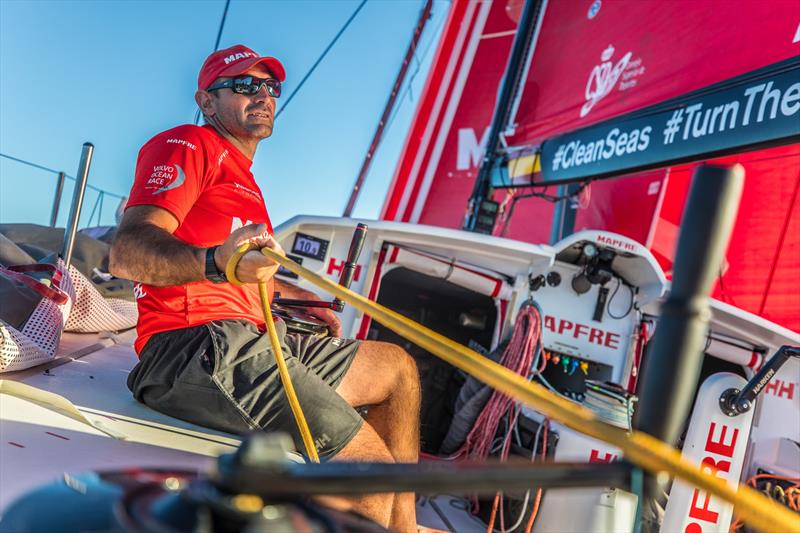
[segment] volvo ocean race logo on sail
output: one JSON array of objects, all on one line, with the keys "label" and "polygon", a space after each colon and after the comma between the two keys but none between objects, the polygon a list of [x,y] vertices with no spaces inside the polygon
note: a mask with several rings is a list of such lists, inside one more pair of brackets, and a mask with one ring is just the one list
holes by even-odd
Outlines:
[{"label": "volvo ocean race logo on sail", "polygon": [[611,93],[621,79],[619,90],[627,90],[638,84],[636,79],[645,72],[641,57],[632,61],[633,53],[629,51],[625,54],[615,63],[612,58],[615,51],[614,45],[609,45],[601,54],[601,63],[595,66],[590,73],[585,90],[586,103],[581,107],[580,117],[585,117],[597,103]]}]

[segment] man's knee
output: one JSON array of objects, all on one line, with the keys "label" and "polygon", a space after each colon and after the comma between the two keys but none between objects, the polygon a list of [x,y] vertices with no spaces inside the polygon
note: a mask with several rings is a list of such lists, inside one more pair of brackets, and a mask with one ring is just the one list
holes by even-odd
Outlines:
[{"label": "man's knee", "polygon": [[414,359],[406,350],[396,344],[388,343],[381,343],[382,352],[387,361],[391,362],[392,373],[394,377],[392,386],[393,392],[397,392],[401,394],[409,400],[420,395],[420,384],[418,368]]},{"label": "man's knee", "polygon": [[381,353],[381,357],[388,363],[396,375],[398,380],[419,385],[419,376],[416,363],[412,356],[404,349],[396,344],[384,342],[375,342]]}]

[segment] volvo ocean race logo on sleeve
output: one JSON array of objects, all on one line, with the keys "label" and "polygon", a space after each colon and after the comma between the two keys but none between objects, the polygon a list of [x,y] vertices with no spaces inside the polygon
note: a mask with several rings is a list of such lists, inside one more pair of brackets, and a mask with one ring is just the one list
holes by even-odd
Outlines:
[{"label": "volvo ocean race logo on sleeve", "polygon": [[620,58],[615,64],[612,58],[616,49],[610,44],[601,54],[601,63],[593,68],[589,76],[585,89],[586,102],[580,110],[580,117],[585,117],[597,103],[611,93],[620,81],[618,90],[623,91],[634,87],[637,83],[636,79],[645,71],[640,57],[632,61],[633,53],[629,51]]},{"label": "volvo ocean race logo on sleeve", "polygon": [[155,195],[177,188],[183,185],[185,181],[185,174],[182,168],[176,164],[165,164],[163,165],[155,165],[146,185],[145,189],[153,189],[152,194]]}]

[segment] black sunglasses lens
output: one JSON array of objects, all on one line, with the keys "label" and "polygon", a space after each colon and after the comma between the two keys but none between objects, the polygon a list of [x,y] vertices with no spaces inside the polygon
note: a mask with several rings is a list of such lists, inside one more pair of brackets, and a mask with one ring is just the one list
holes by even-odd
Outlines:
[{"label": "black sunglasses lens", "polygon": [[248,76],[249,77],[238,78],[234,80],[233,88],[234,92],[241,94],[252,95],[257,94],[261,88],[262,84],[266,85],[268,93],[275,98],[279,97],[281,93],[281,85],[280,81],[273,79],[261,79]]},{"label": "black sunglasses lens", "polygon": [[276,98],[280,97],[281,93],[281,82],[275,79],[267,80],[267,86],[270,93],[272,97]]},{"label": "black sunglasses lens", "polygon": [[245,77],[243,78],[235,78],[233,81],[233,85],[232,87],[233,91],[239,94],[244,94],[248,95],[255,94],[258,90],[258,85],[253,86],[253,81],[251,77]]}]

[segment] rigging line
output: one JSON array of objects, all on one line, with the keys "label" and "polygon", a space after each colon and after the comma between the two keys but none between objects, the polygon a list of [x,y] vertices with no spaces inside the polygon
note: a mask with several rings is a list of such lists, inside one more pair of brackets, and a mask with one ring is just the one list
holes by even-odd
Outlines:
[{"label": "rigging line", "polygon": [[[2,153],[0,153],[0,157],[6,158],[20,163],[29,166],[55,174],[59,174],[62,172],[57,170],[25,160]],[[87,188],[106,195],[119,199],[125,198],[124,196],[99,188],[90,184],[87,184]],[[73,181],[77,181],[75,177],[68,174],[64,173],[65,177]]]},{"label": "rigging line", "polygon": [[285,102],[275,114],[275,120],[283,112],[293,98],[299,91],[310,76],[341,36],[363,7],[366,4],[367,0],[363,0],[342,27],[315,62],[299,83],[292,93],[288,97]]},{"label": "rigging line", "polygon": [[[2,153],[0,153],[0,157],[2,157],[36,168],[49,172],[56,174],[58,174],[60,171],[47,167],[28,161],[21,159]],[[69,178],[74,180],[74,178],[65,174],[65,176]]]},{"label": "rigging line", "polygon": [[427,56],[434,42],[437,42],[436,38],[447,17],[442,17],[437,27],[432,34],[431,38],[427,44],[420,59],[419,55],[416,52],[416,48],[414,53],[415,63],[415,70],[408,78],[405,89],[398,105],[393,110],[387,122],[386,131],[388,133],[400,109],[406,101],[405,97],[408,95],[411,102],[413,102],[412,84],[415,78],[421,69],[421,65]]},{"label": "rigging line", "polygon": [[[97,198],[95,202],[88,220],[87,225],[90,226],[93,220],[98,207],[102,201],[103,193],[101,193],[103,192],[99,193]],[[100,220],[98,217],[98,227],[100,224]]]},{"label": "rigging line", "polygon": [[[219,45],[223,31],[226,20],[227,15],[231,0],[226,0],[219,26],[217,35],[213,51],[215,52],[219,49]],[[201,114],[201,110],[198,108],[195,114],[194,123],[195,125],[199,125],[200,118]]]},{"label": "rigging line", "polygon": [[214,48],[215,53],[219,49],[219,45],[223,31],[226,19],[227,14],[230,4],[230,0],[226,0],[225,6],[223,12],[218,31]]}]

